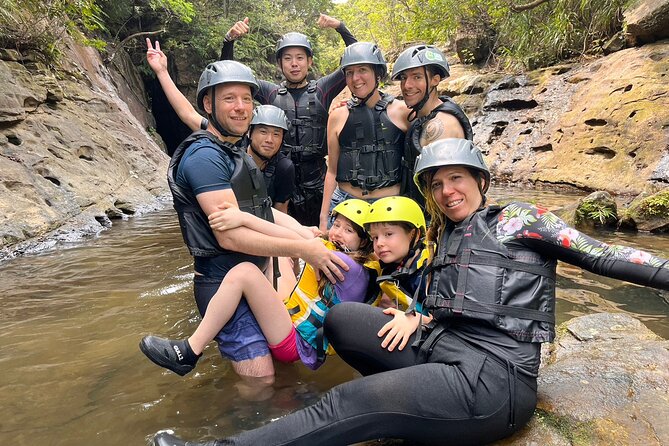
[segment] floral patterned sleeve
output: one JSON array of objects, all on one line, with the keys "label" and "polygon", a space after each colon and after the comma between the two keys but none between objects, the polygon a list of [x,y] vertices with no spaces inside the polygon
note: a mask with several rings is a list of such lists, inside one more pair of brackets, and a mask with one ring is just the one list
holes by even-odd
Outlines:
[{"label": "floral patterned sleeve", "polygon": [[634,248],[617,245],[610,245],[592,238],[569,226],[554,214],[544,209],[525,203],[511,203],[505,207],[499,215],[496,229],[498,240],[505,244],[519,243],[542,254],[583,268],[597,274],[662,289],[669,290],[669,260],[660,258]]}]

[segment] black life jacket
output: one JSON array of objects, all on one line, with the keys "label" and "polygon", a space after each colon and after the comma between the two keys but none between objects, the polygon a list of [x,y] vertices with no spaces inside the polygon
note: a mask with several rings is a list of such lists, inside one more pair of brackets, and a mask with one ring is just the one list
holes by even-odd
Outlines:
[{"label": "black life jacket", "polygon": [[406,135],[403,168],[402,188],[401,193],[415,200],[423,207],[425,202],[423,197],[418,190],[413,181],[414,167],[415,160],[421,151],[420,138],[424,125],[431,120],[439,113],[446,113],[454,116],[459,122],[464,131],[465,139],[473,140],[473,130],[470,122],[466,115],[459,105],[455,103],[452,99],[446,96],[440,96],[441,104],[424,117],[419,117],[413,121]]},{"label": "black life jacket", "polygon": [[230,183],[241,210],[255,215],[273,223],[271,201],[268,197],[262,173],[250,156],[238,145],[245,145],[249,142],[244,138],[236,145],[222,141],[208,131],[201,130],[193,133],[177,147],[170,161],[168,169],[168,184],[172,193],[174,207],[177,212],[184,241],[192,256],[205,257],[213,257],[229,252],[220,247],[209,225],[208,217],[200,207],[192,190],[180,186],[176,181],[177,170],[180,162],[187,148],[196,141],[205,138],[212,142],[211,146],[220,152],[221,156],[226,153],[234,163],[235,167]]},{"label": "black life jacket", "polygon": [[556,261],[512,242],[507,246],[496,238],[498,217],[503,208],[494,205],[480,210],[459,224],[448,227],[438,245],[438,250],[424,277],[428,278],[427,294],[423,304],[438,321],[447,323],[455,318],[469,318],[483,320],[519,341],[526,342],[551,342],[555,335],[555,279]]},{"label": "black life jacket", "polygon": [[308,188],[322,188],[326,168],[324,158],[327,154],[326,137],[326,129],[328,117],[328,111],[317,97],[317,81],[313,80],[308,83],[305,91],[299,97],[297,103],[284,84],[278,90],[272,104],[282,109],[285,113],[291,125],[285,136],[282,151],[291,158],[295,167],[296,177],[296,185]]},{"label": "black life jacket", "polygon": [[349,112],[348,118],[341,131],[339,138],[340,151],[338,163],[336,181],[341,182],[350,182],[352,186],[363,189],[363,195],[369,191],[398,184],[401,179],[405,133],[394,124],[387,114],[387,107],[395,98],[380,92],[381,98],[373,108],[351,101],[347,105]]}]

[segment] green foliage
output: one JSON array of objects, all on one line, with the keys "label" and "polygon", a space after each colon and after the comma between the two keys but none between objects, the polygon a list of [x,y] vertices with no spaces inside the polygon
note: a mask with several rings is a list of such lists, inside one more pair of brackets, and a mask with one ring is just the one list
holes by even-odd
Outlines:
[{"label": "green foliage", "polygon": [[67,33],[80,42],[102,48],[105,43],[101,40],[89,37],[84,33],[101,31],[105,29],[103,15],[95,0],[0,0],[0,47],[16,49],[21,52],[34,52],[39,55],[47,62],[54,62],[59,55],[58,44]]},{"label": "green foliage", "polygon": [[640,214],[647,217],[655,217],[666,218],[669,214],[669,190],[665,190],[657,193],[643,200],[635,210]]},{"label": "green foliage", "polygon": [[[603,41],[621,29],[622,9],[631,0],[548,0],[537,7],[516,13],[513,5],[527,3],[522,0],[352,0],[334,4],[329,0],[25,0],[0,0],[0,46],[25,50],[39,50],[51,61],[58,55],[58,42],[68,33],[82,42],[103,49],[104,40],[118,42],[128,37],[149,32],[162,43],[165,50],[186,52],[193,61],[201,61],[201,65],[218,58],[226,31],[238,20],[249,17],[251,32],[235,45],[235,57],[251,66],[261,78],[279,79],[274,57],[275,42],[284,32],[301,31],[310,37],[315,49],[315,72],[321,74],[336,70],[344,46],[336,31],[319,29],[316,24],[319,12],[327,13],[343,20],[360,41],[375,41],[382,47],[389,62],[409,44],[420,42],[442,45],[452,42],[457,32],[472,32],[487,40],[495,56],[509,67],[534,67],[547,65],[565,58],[599,51]],[[138,63],[144,51],[143,38],[128,42],[128,48]]]},{"label": "green foliage", "polygon": [[182,22],[187,23],[191,23],[195,14],[195,10],[194,6],[191,2],[183,0],[150,0],[149,3],[150,8],[155,11],[161,11],[166,16],[173,17]]},{"label": "green foliage", "polygon": [[347,21],[360,40],[371,40],[379,43],[386,52],[393,55],[412,42],[424,42],[430,44],[443,44],[454,38],[456,31],[472,31],[489,39],[493,51],[506,65],[530,68],[549,65],[563,59],[599,51],[603,41],[622,28],[622,10],[631,0],[550,0],[535,8],[515,13],[511,5],[529,3],[524,1],[491,0],[349,0],[336,8],[336,15]]},{"label": "green foliage", "polygon": [[615,222],[617,219],[617,214],[616,209],[604,202],[591,200],[584,200],[578,207],[575,212],[575,224],[580,225],[588,221],[597,222],[602,225],[604,225],[608,222]]}]

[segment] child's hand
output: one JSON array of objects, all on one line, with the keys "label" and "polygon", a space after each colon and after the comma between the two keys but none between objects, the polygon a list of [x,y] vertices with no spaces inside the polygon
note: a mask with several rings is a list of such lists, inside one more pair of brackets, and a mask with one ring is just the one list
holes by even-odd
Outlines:
[{"label": "child's hand", "polygon": [[385,324],[377,334],[380,338],[386,335],[381,344],[381,348],[386,348],[391,352],[397,347],[399,351],[405,347],[409,339],[418,327],[419,322],[419,318],[414,315],[407,315],[403,312],[393,308],[388,308],[382,311],[389,315],[394,314],[394,319]]},{"label": "child's hand", "polygon": [[313,238],[320,237],[322,237],[324,234],[318,227],[314,226],[310,226],[306,228],[313,233]]},{"label": "child's hand", "polygon": [[225,202],[217,207],[222,210],[211,213],[208,218],[210,226],[213,230],[221,232],[244,225],[245,219],[248,214],[242,212],[239,208],[228,202]]}]

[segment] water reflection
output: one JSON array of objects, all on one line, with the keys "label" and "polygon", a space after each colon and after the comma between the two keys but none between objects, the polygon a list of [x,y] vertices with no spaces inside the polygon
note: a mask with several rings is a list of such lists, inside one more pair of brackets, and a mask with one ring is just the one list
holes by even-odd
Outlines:
[{"label": "water reflection", "polygon": [[[169,427],[188,438],[218,437],[253,427],[314,402],[327,389],[356,375],[336,358],[331,359],[316,373],[298,365],[278,365],[273,395],[264,402],[250,402],[241,397],[236,376],[211,343],[196,371],[184,379],[151,364],[136,347],[141,336],[152,333],[181,338],[193,330],[199,319],[192,300],[192,262],[181,241],[175,216],[170,210],[121,222],[98,237],[33,257],[15,259],[0,266],[0,330],[3,403],[0,407],[0,444],[25,445],[145,445],[156,430]],[[568,265],[559,265],[558,322],[583,314],[604,311],[626,312],[639,318],[657,333],[669,339],[669,306],[661,292],[594,275]],[[596,238],[642,247],[664,257],[669,256],[669,237],[614,233],[596,233]],[[494,199],[516,198],[525,200],[538,194],[521,188],[493,189]],[[553,209],[574,199],[570,195],[545,192],[535,201]]]}]

